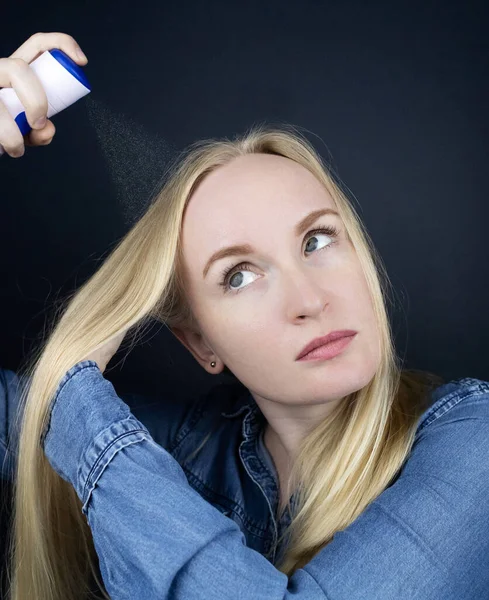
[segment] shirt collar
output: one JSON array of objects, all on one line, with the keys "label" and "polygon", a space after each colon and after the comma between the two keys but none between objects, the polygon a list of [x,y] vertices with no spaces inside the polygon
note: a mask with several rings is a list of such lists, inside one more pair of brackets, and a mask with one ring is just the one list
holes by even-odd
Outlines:
[{"label": "shirt collar", "polygon": [[221,412],[221,415],[227,418],[234,418],[246,412],[248,413],[252,412],[256,414],[259,408],[254,399],[252,395],[246,387],[244,390],[242,390],[226,410]]}]

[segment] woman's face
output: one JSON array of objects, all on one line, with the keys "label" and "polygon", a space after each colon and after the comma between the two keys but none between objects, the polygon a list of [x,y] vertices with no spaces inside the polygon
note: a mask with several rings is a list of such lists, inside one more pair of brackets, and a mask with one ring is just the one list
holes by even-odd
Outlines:
[{"label": "woman's face", "polygon": [[[366,284],[355,250],[349,241],[339,216],[328,214],[315,218],[299,236],[295,231],[297,224],[313,211],[335,209],[332,197],[307,169],[287,158],[262,153],[240,157],[209,174],[194,192],[185,212],[182,234],[183,252],[190,304],[200,326],[200,334],[195,335],[187,330],[173,331],[203,367],[211,373],[219,372],[225,364],[250,391],[259,404],[261,399],[291,406],[321,404],[328,400],[339,399],[367,384],[375,374],[380,361],[379,340],[374,313]],[[316,361],[297,361],[296,356],[314,338],[342,329],[350,329],[358,332],[345,350],[333,359]],[[249,244],[253,249],[208,263],[214,254],[230,246]],[[336,228],[339,234],[336,238],[324,233],[307,233],[322,226]],[[233,270],[223,284],[223,270],[245,263]],[[216,359],[217,368],[209,366]]]}]

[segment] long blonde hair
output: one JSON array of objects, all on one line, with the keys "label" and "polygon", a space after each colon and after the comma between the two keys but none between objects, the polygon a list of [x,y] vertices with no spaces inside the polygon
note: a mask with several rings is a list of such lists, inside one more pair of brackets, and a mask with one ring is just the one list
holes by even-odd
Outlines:
[{"label": "long blonde hair", "polygon": [[392,481],[410,452],[427,387],[420,379],[401,369],[394,350],[386,304],[389,299],[387,274],[361,221],[340,185],[307,138],[294,126],[271,127],[261,124],[232,139],[199,141],[190,146],[166,170],[164,183],[141,218],[114,247],[100,267],[77,291],[67,298],[55,319],[46,340],[22,372],[31,380],[20,400],[22,419],[14,484],[13,526],[10,559],[11,600],[84,600],[94,597],[89,589],[90,578],[95,579],[104,597],[109,598],[98,576],[97,559],[91,532],[74,489],[53,470],[42,451],[40,439],[48,420],[50,402],[63,375],[75,364],[125,330],[130,330],[134,341],[143,327],[154,319],[169,327],[199,327],[186,300],[180,237],[184,211],[197,185],[209,173],[239,156],[252,153],[269,153],[292,159],[312,172],[331,194],[361,263],[372,299],[380,334],[382,354],[379,369],[368,385],[347,397],[332,414],[304,439],[291,478],[299,482],[296,512],[287,532],[289,539],[279,569],[289,575],[305,564],[341,530],[348,526]]}]

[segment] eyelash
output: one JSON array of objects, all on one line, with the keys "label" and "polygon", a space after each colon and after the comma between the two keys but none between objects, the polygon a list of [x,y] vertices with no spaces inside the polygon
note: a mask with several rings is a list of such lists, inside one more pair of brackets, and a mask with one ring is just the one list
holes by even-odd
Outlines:
[{"label": "eyelash", "polygon": [[[219,284],[224,288],[224,293],[231,292],[238,293],[244,289],[232,290],[229,287],[229,281],[234,273],[244,270],[252,266],[248,263],[244,262],[233,266],[225,268],[221,274],[221,280]],[[319,251],[328,249],[337,242],[336,238],[338,237],[339,231],[336,227],[320,225],[319,227],[308,232],[304,238],[304,240],[319,233],[323,233],[336,240],[321,249]]]}]

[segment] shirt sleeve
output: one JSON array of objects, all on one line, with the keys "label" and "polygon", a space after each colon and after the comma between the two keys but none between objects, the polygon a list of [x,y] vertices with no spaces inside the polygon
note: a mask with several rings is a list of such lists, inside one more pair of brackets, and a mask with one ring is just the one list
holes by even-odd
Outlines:
[{"label": "shirt sleeve", "polygon": [[178,462],[154,440],[121,399],[93,361],[83,361],[70,369],[62,380],[53,401],[50,423],[44,441],[44,450],[54,469],[75,487],[92,532],[106,589],[112,599],[194,600],[211,597],[216,600],[436,600],[479,600],[487,597],[489,586],[487,559],[489,555],[489,385],[483,384],[448,395],[443,404],[426,417],[409,457],[396,481],[373,501],[351,525],[339,532],[309,563],[289,577],[275,568],[263,555],[245,545],[245,538],[238,525],[207,502],[190,486]]},{"label": "shirt sleeve", "polygon": [[[131,411],[138,419],[142,421],[153,439],[160,445],[171,452],[182,430],[183,425],[200,403],[207,398],[205,393],[197,401],[193,398],[168,400],[155,395],[151,395],[134,392],[129,392],[121,395],[121,399],[129,405]],[[0,478],[13,483],[18,455],[19,437],[23,407],[20,402],[20,394],[31,379],[25,376],[21,377],[12,370],[0,368]]]}]

